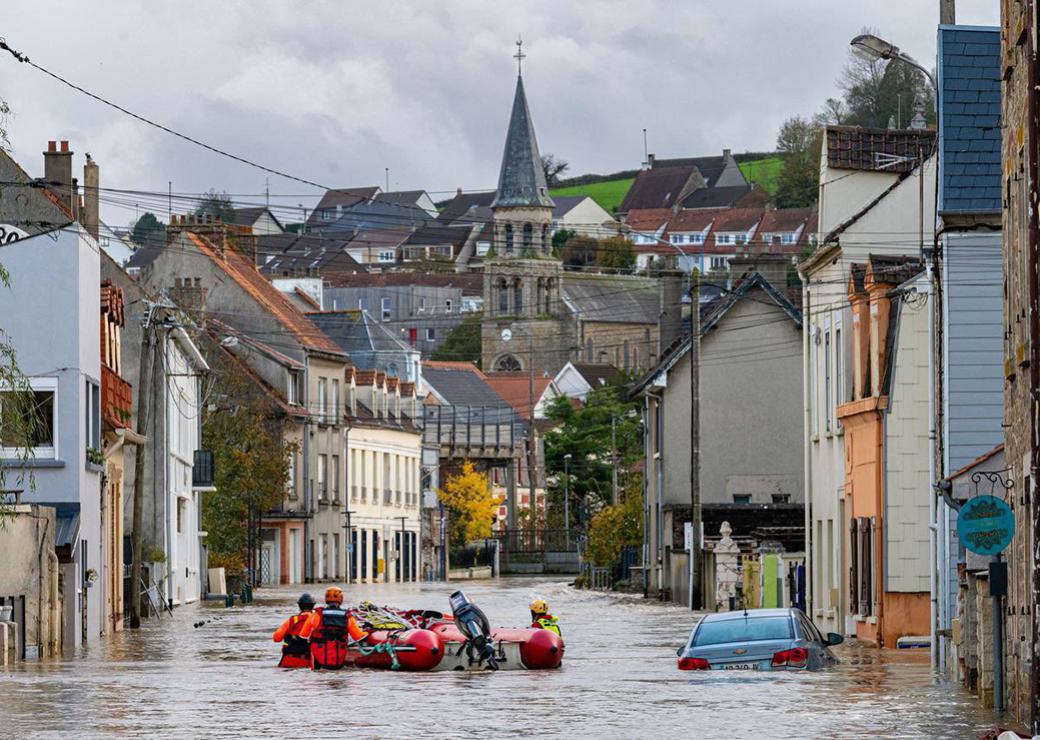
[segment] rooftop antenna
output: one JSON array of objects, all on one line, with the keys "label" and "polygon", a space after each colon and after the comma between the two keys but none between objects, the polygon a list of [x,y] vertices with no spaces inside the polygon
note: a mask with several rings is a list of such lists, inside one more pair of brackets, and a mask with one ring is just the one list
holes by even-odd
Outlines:
[{"label": "rooftop antenna", "polygon": [[518,76],[522,76],[522,62],[526,57],[522,50],[523,41],[520,35],[518,33],[518,38],[515,43],[517,47],[517,52],[514,56],[518,62]]},{"label": "rooftop antenna", "polygon": [[389,169],[387,166],[385,169],[385,174],[386,192],[389,192]]},{"label": "rooftop antenna", "polygon": [[649,168],[648,148],[647,139],[647,129],[644,127],[642,130],[643,134],[644,152],[644,156],[643,167]]}]

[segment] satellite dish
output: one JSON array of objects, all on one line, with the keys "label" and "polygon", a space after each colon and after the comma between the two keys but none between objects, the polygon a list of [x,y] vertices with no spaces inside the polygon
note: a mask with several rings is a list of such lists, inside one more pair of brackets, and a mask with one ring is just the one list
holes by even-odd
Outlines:
[{"label": "satellite dish", "polygon": [[501,335],[501,339],[505,342],[509,342],[513,335],[511,329],[507,328],[502,330]]}]

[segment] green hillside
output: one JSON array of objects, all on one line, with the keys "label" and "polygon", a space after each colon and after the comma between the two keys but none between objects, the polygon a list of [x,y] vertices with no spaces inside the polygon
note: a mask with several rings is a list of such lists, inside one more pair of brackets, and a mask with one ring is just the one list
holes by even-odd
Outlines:
[{"label": "green hillside", "polygon": [[633,183],[634,178],[620,179],[575,186],[551,189],[550,196],[565,196],[588,195],[602,207],[610,213],[614,213],[621,203]]},{"label": "green hillside", "polygon": [[768,158],[739,163],[740,170],[750,182],[757,184],[770,194],[775,194],[778,179],[783,165],[783,160],[777,156]]}]

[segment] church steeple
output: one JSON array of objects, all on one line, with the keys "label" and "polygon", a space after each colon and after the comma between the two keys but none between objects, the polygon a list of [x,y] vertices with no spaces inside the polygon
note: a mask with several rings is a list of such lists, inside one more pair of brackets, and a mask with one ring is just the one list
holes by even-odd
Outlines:
[{"label": "church steeple", "polygon": [[[501,167],[497,195],[491,207],[553,207],[554,203],[549,195],[530,112],[527,103],[522,77],[518,66],[518,75],[514,99]],[[524,57],[521,49],[518,53],[518,64]]]}]

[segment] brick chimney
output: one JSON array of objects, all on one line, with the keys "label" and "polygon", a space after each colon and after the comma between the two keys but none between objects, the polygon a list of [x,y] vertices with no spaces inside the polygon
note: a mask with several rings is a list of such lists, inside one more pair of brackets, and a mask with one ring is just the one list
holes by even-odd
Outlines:
[{"label": "brick chimney", "polygon": [[83,178],[84,194],[83,206],[80,219],[83,226],[95,239],[99,239],[99,168],[97,164],[87,152]]},{"label": "brick chimney", "polygon": [[72,212],[73,204],[72,152],[69,148],[69,142],[65,140],[60,141],[60,149],[58,141],[50,140],[44,155],[44,178],[49,183],[49,187],[57,194],[64,205]]},{"label": "brick chimney", "polygon": [[653,169],[655,162],[655,153],[647,153],[647,161],[648,169]]},{"label": "brick chimney", "polygon": [[659,273],[658,281],[660,308],[659,321],[660,347],[662,351],[669,346],[682,334],[682,301],[684,293],[685,274],[678,270],[664,270]]}]

